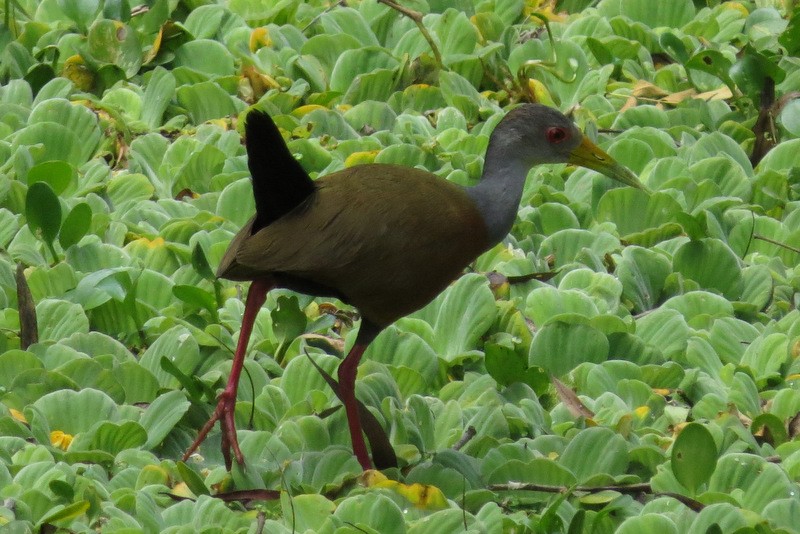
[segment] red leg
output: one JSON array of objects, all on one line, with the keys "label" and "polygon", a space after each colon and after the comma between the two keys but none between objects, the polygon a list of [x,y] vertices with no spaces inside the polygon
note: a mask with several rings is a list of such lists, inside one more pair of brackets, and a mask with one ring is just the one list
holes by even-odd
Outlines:
[{"label": "red leg", "polygon": [[227,470],[232,467],[231,450],[240,466],[245,462],[238,444],[234,420],[235,406],[239,380],[243,365],[247,347],[257,313],[265,301],[267,292],[274,287],[274,282],[270,280],[255,280],[249,288],[239,337],[228,382],[225,388],[220,395],[217,407],[209,420],[200,431],[196,439],[184,454],[183,458],[184,462],[196,450],[219,419],[222,433],[222,450]]},{"label": "red leg", "polygon": [[373,469],[362,431],[358,406],[355,395],[355,381],[359,362],[368,345],[380,330],[363,320],[356,342],[338,368],[339,389],[346,413],[354,454],[364,470]]}]

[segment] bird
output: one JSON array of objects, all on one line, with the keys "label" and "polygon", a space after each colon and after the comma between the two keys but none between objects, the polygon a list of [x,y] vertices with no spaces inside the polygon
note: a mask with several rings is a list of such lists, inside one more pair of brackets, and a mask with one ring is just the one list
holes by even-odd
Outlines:
[{"label": "bird", "polygon": [[621,183],[648,191],[635,175],[594,144],[560,111],[540,104],[526,103],[509,110],[490,135],[481,178],[474,186],[462,186],[421,169],[375,163],[353,166],[313,180],[291,153],[270,115],[253,107],[245,117],[245,142],[256,212],[233,238],[218,267],[217,277],[249,283],[239,337],[228,382],[218,398],[216,409],[185,453],[184,461],[194,453],[218,420],[221,426],[223,455],[229,471],[232,465],[231,452],[240,465],[245,465],[235,432],[234,415],[238,383],[255,317],[272,288],[283,288],[310,295],[336,298],[358,309],[361,320],[355,342],[338,367],[338,395],[345,409],[354,454],[364,471],[373,468],[361,428],[355,390],[356,371],[364,351],[380,332],[396,320],[425,306],[458,277],[473,260],[506,237],[515,221],[528,171],[539,164],[567,163],[595,170]]}]

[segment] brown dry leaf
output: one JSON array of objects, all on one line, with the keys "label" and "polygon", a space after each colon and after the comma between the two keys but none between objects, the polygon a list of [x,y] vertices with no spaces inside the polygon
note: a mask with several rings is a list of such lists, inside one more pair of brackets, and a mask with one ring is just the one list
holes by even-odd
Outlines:
[{"label": "brown dry leaf", "polygon": [[278,82],[268,75],[260,72],[253,66],[247,66],[242,69],[242,75],[250,84],[255,100],[260,99],[268,90],[273,89],[280,88],[280,84]]},{"label": "brown dry leaf", "polygon": [[731,99],[733,96],[731,91],[729,87],[724,86],[718,89],[697,94],[695,98],[701,99],[707,101],[720,100],[724,100]]},{"label": "brown dry leaf", "polygon": [[789,421],[787,426],[789,439],[792,440],[800,434],[800,412],[793,417]]},{"label": "brown dry leaf", "polygon": [[335,350],[341,353],[344,352],[345,344],[344,339],[334,338],[330,337],[319,334],[307,333],[300,336],[301,338],[309,340],[317,340],[322,341],[326,343]]},{"label": "brown dry leaf", "polygon": [[636,106],[638,102],[637,98],[634,96],[629,96],[626,100],[622,107],[620,109],[620,113],[625,111]]},{"label": "brown dry leaf", "polygon": [[670,94],[660,99],[660,102],[669,105],[676,105],[688,99],[697,97],[696,91],[693,89],[688,89],[686,90]]},{"label": "brown dry leaf", "polygon": [[555,388],[559,398],[565,405],[573,416],[578,417],[592,418],[596,415],[585,406],[574,392],[561,381],[553,377],[551,380]]},{"label": "brown dry leaf", "polygon": [[645,80],[638,80],[634,85],[632,92],[632,95],[636,97],[656,99],[669,95],[668,92],[652,83]]},{"label": "brown dry leaf", "polygon": [[18,309],[20,329],[20,348],[25,350],[31,345],[38,342],[38,335],[39,335],[35,304],[26,278],[24,272],[24,267],[21,263],[17,265],[15,277],[18,300]]}]

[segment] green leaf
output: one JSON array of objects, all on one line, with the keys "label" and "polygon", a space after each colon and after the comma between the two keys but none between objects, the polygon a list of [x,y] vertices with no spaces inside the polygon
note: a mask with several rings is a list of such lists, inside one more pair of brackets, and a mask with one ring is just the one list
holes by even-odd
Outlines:
[{"label": "green leaf", "polygon": [[496,314],[494,298],[484,276],[469,274],[461,277],[428,305],[411,316],[427,321],[433,328],[433,346],[440,358],[450,361],[464,355],[474,347],[480,337],[484,334],[494,321]]},{"label": "green leaf", "polygon": [[776,447],[784,443],[789,439],[783,421],[775,415],[770,413],[763,413],[754,418],[750,428],[752,433],[757,436],[760,434],[763,440]]},{"label": "green leaf", "polygon": [[[310,494],[306,495],[288,496],[282,492],[281,497],[281,507],[289,514],[283,516],[292,518],[292,527],[299,532],[308,530],[317,531],[334,512],[337,508],[335,504],[322,495],[318,495]],[[356,521],[361,522],[365,516],[358,514]]]},{"label": "green leaf", "polygon": [[234,75],[234,58],[222,43],[207,39],[198,39],[184,44],[175,51],[175,65],[190,68],[213,77]]},{"label": "green leaf", "polygon": [[702,425],[698,423],[690,423],[681,430],[672,446],[671,459],[672,471],[678,481],[694,495],[701,486],[709,481],[716,468],[718,453],[716,444],[710,432]]},{"label": "green leaf", "polygon": [[185,303],[192,307],[204,309],[215,316],[217,311],[216,302],[214,295],[199,287],[187,285],[175,285],[172,289],[173,295]]},{"label": "green leaf", "polygon": [[796,484],[791,481],[784,470],[776,465],[768,463],[765,459],[755,455],[743,453],[729,453],[720,457],[708,485],[708,490],[729,494],[735,492],[741,496],[738,500],[744,510],[750,510],[756,513],[760,513],[772,502],[784,498],[796,489]]},{"label": "green leaf", "polygon": [[164,113],[168,106],[173,96],[176,86],[176,82],[174,77],[171,72],[161,67],[157,67],[152,73],[147,83],[142,100],[142,109],[141,120],[147,124],[150,129],[155,129],[163,124]]},{"label": "green leaf", "polygon": [[646,513],[641,515],[627,518],[616,530],[617,534],[678,534],[679,530],[675,523],[671,518],[664,515],[653,513]]},{"label": "green leaf", "polygon": [[55,160],[57,161],[46,161],[35,165],[28,170],[27,180],[28,186],[38,182],[44,182],[51,186],[56,195],[60,195],[77,182],[77,172],[68,162]]},{"label": "green leaf", "polygon": [[530,347],[529,362],[530,366],[539,366],[556,376],[563,376],[583,362],[601,363],[608,358],[609,344],[607,337],[597,329],[585,324],[556,321],[544,326],[537,332]]},{"label": "green leaf", "polygon": [[193,267],[204,279],[212,281],[216,279],[216,277],[209,264],[205,253],[200,243],[197,243],[192,250],[191,262]]},{"label": "green leaf", "polygon": [[666,277],[671,271],[670,261],[663,255],[644,248],[629,246],[622,251],[622,260],[618,262],[616,274],[623,286],[623,297],[630,300],[634,305],[634,309],[640,312],[654,308],[660,300]]},{"label": "green leaf", "polygon": [[140,364],[154,375],[161,386],[175,388],[178,384],[178,380],[162,369],[160,362],[162,357],[166,357],[185,374],[191,374],[200,360],[199,348],[197,342],[187,329],[182,326],[175,326],[160,335],[156,341],[150,345],[140,359]]},{"label": "green leaf", "polygon": [[330,79],[330,90],[345,93],[351,86],[357,76],[373,72],[382,69],[393,71],[400,63],[385,49],[376,47],[345,50],[339,57],[332,71]]},{"label": "green leaf", "polygon": [[139,423],[132,421],[126,421],[120,424],[112,422],[103,422],[95,431],[91,446],[109,453],[115,455],[122,451],[129,449],[137,448],[143,445],[147,439],[147,435],[145,431]]},{"label": "green leaf", "polygon": [[60,430],[68,434],[76,434],[88,431],[96,424],[117,419],[118,408],[111,398],[99,391],[92,389],[86,389],[79,392],[66,389],[46,394],[32,404],[44,417],[51,430]]},{"label": "green leaf", "polygon": [[129,26],[119,21],[101,19],[92,24],[87,37],[88,51],[91,59],[102,64],[111,64],[120,68],[128,79],[138,73],[142,63],[142,51],[137,32]]},{"label": "green leaf", "polygon": [[629,461],[627,451],[628,447],[624,438],[607,428],[599,427],[590,427],[577,434],[567,446],[559,459],[559,463],[573,473],[579,483],[586,480],[595,475],[602,474],[614,476],[624,473]]},{"label": "green leaf", "polygon": [[657,192],[652,194],[648,194],[638,189],[630,188],[617,188],[608,191],[601,198],[597,207],[597,221],[614,221],[620,235],[624,236],[651,228],[655,228],[675,220],[675,216],[681,212],[681,206],[669,195]]},{"label": "green leaf", "polygon": [[561,290],[548,286],[544,286],[535,289],[529,293],[526,300],[525,315],[538,326],[543,326],[558,319],[562,314],[574,314],[589,318],[596,317],[599,313],[597,306],[588,295],[580,291],[574,290]]},{"label": "green leaf", "polygon": [[176,467],[181,477],[188,487],[196,496],[205,495],[210,495],[210,492],[200,476],[196,472],[183,462],[180,461],[176,463]]},{"label": "green leaf", "polygon": [[695,8],[692,0],[676,0],[664,3],[654,4],[645,0],[607,0],[600,3],[599,12],[606,17],[624,16],[634,21],[643,23],[652,28],[663,27],[679,28],[692,20],[695,14]]},{"label": "green leaf", "polygon": [[89,230],[92,220],[92,210],[88,203],[82,202],[73,207],[65,219],[59,233],[59,242],[61,246],[65,250],[79,241]]},{"label": "green leaf", "polygon": [[244,105],[240,102],[235,103],[228,93],[216,83],[208,81],[179,87],[176,92],[179,103],[186,108],[192,121],[197,124],[235,114],[243,109]]},{"label": "green leaf", "polygon": [[690,241],[681,246],[676,252],[673,258],[673,266],[674,270],[695,281],[702,287],[719,291],[727,298],[734,300],[740,298],[744,286],[739,259],[727,245],[718,239],[707,238],[697,241]]},{"label": "green leaf", "polygon": [[[53,190],[46,182],[38,182],[31,185],[28,189],[25,204],[25,212],[28,224],[32,231],[37,234],[51,247],[61,227],[61,204]],[[55,260],[55,251],[53,255]]]},{"label": "green leaf", "polygon": [[57,4],[64,14],[77,24],[84,31],[97,14],[100,8],[100,0],[57,0]]},{"label": "green leaf", "polygon": [[270,312],[273,324],[273,332],[280,343],[289,343],[306,330],[307,318],[299,306],[299,301],[297,297],[293,295],[288,297],[282,295],[277,298],[277,307]]},{"label": "green leaf", "polygon": [[76,518],[85,514],[89,510],[91,503],[87,500],[81,500],[66,506],[56,511],[50,513],[41,518],[39,522],[40,525],[51,524],[60,521],[65,521]]},{"label": "green leaf", "polygon": [[43,299],[36,306],[37,318],[40,330],[39,335],[40,341],[48,340],[57,341],[76,333],[89,331],[89,321],[83,309],[80,305],[61,300],[51,299]]},{"label": "green leaf", "polygon": [[153,401],[142,416],[140,423],[147,433],[147,440],[143,448],[150,449],[161,443],[189,409],[190,403],[182,391],[170,391]]},{"label": "green leaf", "polygon": [[506,386],[518,382],[525,383],[537,392],[545,391],[550,382],[547,374],[538,368],[528,368],[525,358],[513,350],[498,344],[488,344],[485,348],[485,364],[487,372],[501,385]]}]

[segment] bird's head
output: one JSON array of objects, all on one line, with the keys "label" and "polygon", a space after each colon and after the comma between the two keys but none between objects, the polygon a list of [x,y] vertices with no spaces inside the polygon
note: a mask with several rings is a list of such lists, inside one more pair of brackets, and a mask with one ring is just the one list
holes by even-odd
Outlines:
[{"label": "bird's head", "polygon": [[620,164],[586,137],[573,122],[558,110],[539,104],[524,104],[510,111],[498,125],[493,133],[490,144],[502,147],[506,157],[522,158],[526,165],[534,165],[546,163],[567,163],[592,169],[620,182],[644,190],[648,190],[630,170]]}]

